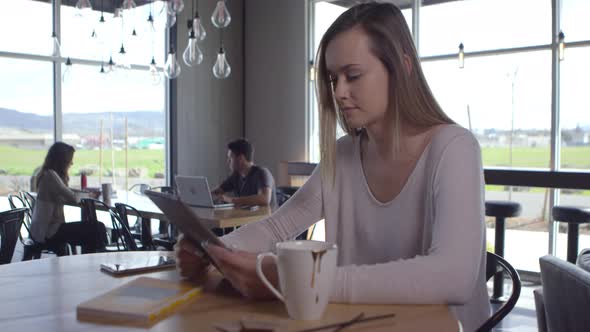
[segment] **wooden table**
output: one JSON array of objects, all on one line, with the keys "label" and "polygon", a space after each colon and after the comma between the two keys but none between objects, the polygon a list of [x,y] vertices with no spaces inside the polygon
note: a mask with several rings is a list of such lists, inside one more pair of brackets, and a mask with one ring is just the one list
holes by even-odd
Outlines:
[{"label": "wooden table", "polygon": [[[78,304],[108,291],[138,276],[115,278],[99,271],[99,263],[117,263],[144,260],[150,255],[167,254],[155,252],[123,252],[117,253],[69,256],[16,263],[0,266],[0,331],[134,331],[138,330],[161,331],[217,331],[214,327],[215,323],[240,320],[244,316],[266,320],[281,321],[288,325],[289,332],[352,319],[362,311],[367,316],[395,313],[396,317],[380,321],[369,322],[346,328],[345,331],[460,331],[459,325],[445,305],[358,305],[330,304],[321,321],[308,322],[289,320],[283,305],[276,301],[254,302],[246,300],[231,292],[217,290],[205,292],[194,302],[183,307],[174,315],[157,323],[149,328],[127,327],[109,324],[105,322],[97,324],[77,320],[75,309]],[[169,270],[148,274],[151,277],[173,280],[178,280],[179,276],[175,270]]]},{"label": "wooden table", "polygon": [[[269,207],[259,207],[258,210],[253,211],[237,208],[225,209],[199,208],[193,207],[192,209],[199,218],[210,228],[229,228],[241,226],[251,222],[260,220],[270,215],[271,211]],[[111,207],[116,203],[122,203],[130,205],[137,209],[141,213],[143,218],[155,219],[167,221],[166,217],[162,212],[147,196],[128,191],[118,190],[117,197],[111,199]]]}]

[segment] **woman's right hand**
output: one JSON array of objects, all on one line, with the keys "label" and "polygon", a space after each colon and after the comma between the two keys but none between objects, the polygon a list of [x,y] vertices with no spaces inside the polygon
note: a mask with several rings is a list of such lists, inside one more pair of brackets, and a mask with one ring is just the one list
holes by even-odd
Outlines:
[{"label": "woman's right hand", "polygon": [[181,276],[188,279],[197,279],[205,275],[210,263],[208,260],[195,245],[188,240],[181,234],[178,238],[174,247],[175,251],[177,269],[178,269]]}]

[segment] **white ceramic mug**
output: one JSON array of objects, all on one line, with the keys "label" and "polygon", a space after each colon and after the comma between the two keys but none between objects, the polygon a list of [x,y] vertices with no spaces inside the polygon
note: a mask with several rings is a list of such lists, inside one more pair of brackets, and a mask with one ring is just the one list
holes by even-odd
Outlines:
[{"label": "white ceramic mug", "polygon": [[[258,254],[256,270],[259,277],[275,296],[285,303],[289,315],[292,319],[301,320],[317,320],[321,318],[329,300],[336,271],[337,255],[337,245],[318,241],[289,241],[276,244],[277,254],[269,253]],[[272,286],[262,271],[262,260],[267,257],[272,257],[277,265],[279,280],[280,292]]]}]

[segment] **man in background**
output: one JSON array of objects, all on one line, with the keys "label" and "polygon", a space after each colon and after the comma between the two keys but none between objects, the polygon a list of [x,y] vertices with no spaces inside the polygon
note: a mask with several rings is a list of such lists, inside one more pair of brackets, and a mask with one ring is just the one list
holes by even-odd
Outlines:
[{"label": "man in background", "polygon": [[251,144],[245,139],[238,139],[228,144],[227,161],[231,174],[219,187],[211,192],[217,198],[229,203],[233,203],[238,206],[259,205],[263,206],[268,205],[274,210],[277,206],[275,182],[271,172],[266,168],[254,164],[253,159],[254,150]]}]

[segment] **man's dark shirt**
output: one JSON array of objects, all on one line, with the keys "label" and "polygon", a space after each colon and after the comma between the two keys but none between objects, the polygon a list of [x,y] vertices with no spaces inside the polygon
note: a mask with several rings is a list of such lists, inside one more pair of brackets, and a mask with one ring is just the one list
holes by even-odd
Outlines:
[{"label": "man's dark shirt", "polygon": [[239,197],[257,195],[262,188],[271,188],[271,198],[270,205],[273,210],[277,207],[276,192],[274,179],[270,171],[266,168],[254,165],[253,165],[246,177],[242,177],[237,171],[228,177],[219,187],[226,193],[233,193],[234,197]]}]

